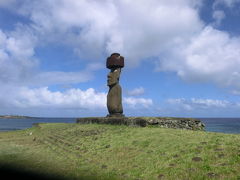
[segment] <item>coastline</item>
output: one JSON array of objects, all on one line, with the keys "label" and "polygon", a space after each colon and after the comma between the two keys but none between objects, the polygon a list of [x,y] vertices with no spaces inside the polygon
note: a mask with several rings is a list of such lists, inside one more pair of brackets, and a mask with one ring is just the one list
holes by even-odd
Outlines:
[{"label": "coastline", "polygon": [[[2,128],[2,130],[6,131],[6,129],[14,131],[14,130],[19,129],[24,129],[32,127],[33,122],[34,123],[75,123],[77,118],[72,118],[74,117],[69,118],[63,117],[65,118],[61,118],[55,117],[56,118],[50,117],[34,117],[32,118],[0,118],[0,132]],[[197,118],[195,119],[199,119],[206,125],[205,130],[205,131],[210,132],[215,132],[231,134],[240,134],[240,118]]]},{"label": "coastline", "polygon": [[32,118],[30,119],[34,118],[38,118],[36,117],[25,116],[13,115],[0,115],[0,119],[29,119]]}]

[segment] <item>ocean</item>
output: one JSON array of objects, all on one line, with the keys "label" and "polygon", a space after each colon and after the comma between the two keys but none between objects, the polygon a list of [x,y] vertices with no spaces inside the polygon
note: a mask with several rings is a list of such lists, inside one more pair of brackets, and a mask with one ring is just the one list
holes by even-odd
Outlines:
[{"label": "ocean", "polygon": [[76,119],[77,118],[47,118],[43,117],[45,118],[18,118],[20,119],[14,118],[9,118],[5,119],[3,118],[1,119],[0,117],[0,131],[6,131],[19,130],[29,128],[35,123],[75,123]]},{"label": "ocean", "polygon": [[[0,119],[0,131],[6,131],[19,130],[29,128],[35,123],[75,123],[76,119],[77,118],[29,118],[25,119]],[[217,132],[235,134],[240,134],[240,118],[196,118],[201,120],[205,125],[205,130],[209,132]]]},{"label": "ocean", "polygon": [[205,130],[211,132],[218,132],[225,133],[236,134],[240,134],[240,118],[196,118],[199,119],[205,124]]}]

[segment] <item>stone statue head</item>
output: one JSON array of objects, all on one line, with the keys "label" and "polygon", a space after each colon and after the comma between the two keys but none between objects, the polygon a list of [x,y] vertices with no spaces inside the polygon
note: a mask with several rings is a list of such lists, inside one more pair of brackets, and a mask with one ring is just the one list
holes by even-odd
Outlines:
[{"label": "stone statue head", "polygon": [[119,80],[121,69],[119,68],[112,68],[108,75],[107,76],[107,85],[109,86],[113,86],[119,82]]}]

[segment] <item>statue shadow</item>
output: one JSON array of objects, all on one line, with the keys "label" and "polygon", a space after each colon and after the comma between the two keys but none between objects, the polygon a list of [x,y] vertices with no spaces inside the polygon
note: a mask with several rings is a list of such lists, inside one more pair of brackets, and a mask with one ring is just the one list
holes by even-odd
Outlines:
[{"label": "statue shadow", "polygon": [[4,177],[4,179],[15,179],[20,180],[18,179],[31,180],[29,179],[34,180],[61,180],[78,179],[83,180],[98,179],[96,178],[91,178],[81,177],[73,178],[75,177],[70,178],[66,178],[59,176],[61,175],[51,174],[45,174],[38,172],[30,170],[22,169],[18,167],[12,165],[8,165],[1,163],[0,164],[0,171],[1,177]]}]

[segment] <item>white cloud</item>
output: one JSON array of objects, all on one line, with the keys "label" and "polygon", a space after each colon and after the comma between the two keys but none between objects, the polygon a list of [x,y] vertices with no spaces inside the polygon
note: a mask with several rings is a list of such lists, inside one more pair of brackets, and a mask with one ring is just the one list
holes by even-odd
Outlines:
[{"label": "white cloud", "polygon": [[0,7],[9,7],[17,2],[15,1],[17,0],[0,0]]},{"label": "white cloud", "polygon": [[125,97],[124,99],[123,97],[123,103],[124,103],[130,106],[131,107],[135,108],[139,107],[143,107],[147,108],[151,106],[152,104],[153,106],[153,102],[152,99],[140,98],[129,97]]},{"label": "white cloud", "polygon": [[199,106],[214,107],[223,107],[223,108],[228,106],[230,104],[229,102],[225,100],[221,100],[207,99],[198,99],[192,98],[191,100],[193,104],[199,105]]},{"label": "white cloud", "polygon": [[215,23],[216,25],[220,25],[222,21],[225,17],[226,16],[224,12],[225,11],[219,10],[214,10],[213,13],[212,17],[213,17],[214,20],[215,18]]},{"label": "white cloud", "polygon": [[96,71],[104,68],[102,64],[98,63],[89,63],[85,69],[81,71],[75,72],[65,72],[61,71],[37,72],[30,77],[29,78],[29,84],[39,85],[43,86],[44,85],[48,85],[65,84],[75,84],[79,83],[86,82],[93,79],[94,75],[93,76],[94,71]]},{"label": "white cloud", "polygon": [[[40,2],[35,0],[24,0],[12,6],[12,10],[30,19],[32,23],[26,25],[31,33],[37,40],[37,44],[32,44],[30,52],[34,53],[34,48],[39,45],[47,44],[50,42],[60,43],[73,48],[74,52],[78,53],[81,57],[89,57],[92,59],[100,59],[113,52],[119,52],[125,56],[127,60],[126,62],[127,66],[137,64],[145,58],[157,56],[168,51],[173,47],[178,46],[181,41],[198,32],[202,28],[203,24],[198,15],[198,9],[203,1],[199,0],[197,1],[191,0],[166,0],[162,1],[152,0],[147,2],[143,0],[137,1],[118,0],[88,1],[84,0],[80,1],[72,0],[44,0]],[[25,33],[26,29],[22,28],[22,33]]]},{"label": "white cloud", "polygon": [[240,2],[240,0],[215,0],[213,4],[213,8],[215,8],[220,5],[224,5],[231,8],[232,7],[236,5],[236,4]]},{"label": "white cloud", "polygon": [[166,71],[175,71],[183,79],[188,81],[197,82],[212,82],[220,86],[236,88],[240,89],[240,72],[239,68],[240,62],[240,37],[231,37],[228,33],[215,29],[210,26],[206,26],[201,33],[193,37],[189,44],[186,45],[186,47],[177,49],[174,55],[160,61],[159,70]]},{"label": "white cloud", "polygon": [[92,79],[93,77],[92,73],[87,71],[85,73],[84,71],[80,72],[67,72],[55,71],[52,71],[48,72],[41,72],[32,76],[30,80],[32,82],[29,84],[40,85],[47,85],[66,84],[74,84],[88,81]]},{"label": "white cloud", "polygon": [[89,63],[85,69],[81,71],[77,72],[70,72],[56,71],[42,72],[39,67],[40,60],[34,57],[35,52],[35,48],[37,45],[38,40],[37,38],[29,27],[19,25],[15,31],[7,32],[3,32],[0,28],[0,82],[16,84],[29,85],[36,85],[40,86],[43,85],[66,84],[85,82],[93,78],[93,72],[104,67],[98,63]]},{"label": "white cloud", "polygon": [[[26,112],[31,113],[27,110],[31,109],[32,112],[39,110],[38,112],[34,112],[36,116],[41,116],[41,112],[51,116],[58,116],[59,110],[64,116],[64,112],[66,113],[69,111],[79,111],[69,116],[74,116],[79,115],[83,116],[86,114],[91,115],[89,112],[94,113],[96,112],[107,113],[106,100],[107,102],[107,93],[103,92],[97,92],[95,89],[91,88],[83,90],[76,88],[71,88],[64,91],[52,91],[47,87],[35,88],[31,88],[23,86],[19,87],[15,86],[4,85],[0,90],[0,100],[1,102],[0,107],[2,114],[7,109],[12,108],[11,112]],[[126,97],[128,98],[123,97],[123,108],[127,107],[131,109],[145,109],[151,106],[153,103],[151,99],[140,98]]]},{"label": "white cloud", "polygon": [[178,98],[176,99],[168,99],[167,102],[169,104],[176,105],[183,108],[184,109],[189,111],[205,109],[220,108],[225,108],[229,107],[234,103],[230,103],[230,102],[225,100],[207,99],[198,99],[194,98],[188,99],[182,98]]},{"label": "white cloud", "polygon": [[239,101],[234,101],[218,99],[214,99],[208,98],[209,99],[199,98],[169,98],[171,99],[167,99],[163,106],[157,111],[165,116],[197,117],[238,117],[239,115],[240,104]]},{"label": "white cloud", "polygon": [[[60,43],[73,48],[76,53],[83,57],[95,60],[103,59],[112,52],[119,52],[127,59],[126,66],[133,66],[139,63],[143,59],[151,57],[159,57],[160,61],[159,70],[168,71],[175,71],[179,76],[185,80],[195,81],[208,81],[224,87],[240,88],[239,73],[238,67],[239,63],[238,59],[240,46],[239,37],[232,37],[226,32],[218,30],[210,26],[204,26],[199,16],[199,9],[203,1],[181,0],[162,1],[152,0],[147,2],[143,0],[137,1],[117,0],[89,1],[63,0],[59,1],[53,0],[45,0],[40,3],[37,1],[24,1],[19,7],[18,12],[30,18],[33,23],[29,26],[36,35],[39,40],[46,40],[42,44],[51,42]],[[216,9],[213,15],[218,24],[224,17],[223,12]],[[224,1],[224,3],[233,4],[237,1]]]},{"label": "white cloud", "polygon": [[4,102],[3,106],[13,107],[18,108],[55,108],[76,109],[74,108],[93,110],[97,108],[106,108],[106,93],[96,92],[92,87],[84,91],[80,89],[76,89],[72,88],[63,92],[57,91],[50,91],[47,87],[37,88],[31,89],[27,87],[20,87],[15,89],[9,88],[4,90],[10,92],[11,90],[11,94],[5,94],[0,97],[2,102]]},{"label": "white cloud", "polygon": [[233,90],[229,92],[233,94],[236,95],[240,95],[240,90]]},{"label": "white cloud", "polygon": [[128,95],[131,96],[138,96],[144,94],[145,91],[143,87],[138,87],[140,88],[136,88],[127,92]]},{"label": "white cloud", "polygon": [[[201,5],[202,0],[167,0],[161,1],[155,0],[147,1],[143,0],[137,1],[117,0],[89,1],[83,0],[79,1],[73,0],[44,0],[40,2],[32,0],[31,1],[25,0],[19,6],[17,11],[23,15],[29,17],[32,21],[31,27],[38,33],[39,38],[43,39],[45,43],[50,41],[54,41],[72,46],[80,56],[90,57],[93,59],[108,55],[113,52],[119,52],[125,56],[128,60],[126,63],[130,65],[136,64],[141,60],[148,57],[157,56],[162,52],[171,47],[179,39],[186,38],[190,35],[196,33],[203,26],[198,14],[197,8]],[[63,42],[62,37],[65,37]]]},{"label": "white cloud", "polygon": [[[174,46],[178,46],[181,41],[198,32],[203,25],[198,15],[197,9],[200,5],[202,1],[184,0],[166,0],[162,1],[152,0],[147,2],[143,0],[137,2],[133,1],[121,0],[86,1],[66,0],[45,0],[41,1],[31,0],[24,0],[20,2],[11,1],[10,9],[14,12],[22,15],[31,20],[26,24],[19,23],[17,27],[14,31],[5,33],[1,32],[4,43],[0,52],[0,56],[8,59],[5,66],[1,66],[4,76],[0,80],[8,77],[6,81],[19,82],[32,81],[24,78],[32,76],[37,71],[33,68],[38,68],[38,63],[41,64],[41,58],[37,61],[34,56],[36,47],[45,45],[51,42],[69,46],[82,57],[90,57],[98,61],[110,53],[118,51],[125,56],[127,65],[133,65],[146,58],[154,56],[158,56],[162,53],[166,52]],[[60,73],[65,77],[63,82],[70,80],[72,83],[86,81],[90,78],[76,78],[78,72],[62,72],[55,71],[53,72],[43,72],[35,76],[34,81],[36,83],[38,77],[41,83],[41,78],[45,77],[46,81],[61,83],[58,77]]]},{"label": "white cloud", "polygon": [[0,81],[5,83],[14,82],[14,83],[20,81],[18,80],[24,81],[27,76],[30,76],[32,70],[37,66],[38,62],[33,58],[32,57],[34,53],[34,49],[35,39],[34,37],[29,30],[29,29],[21,26],[17,26],[19,27],[15,30],[17,31],[5,33],[0,29]]}]

